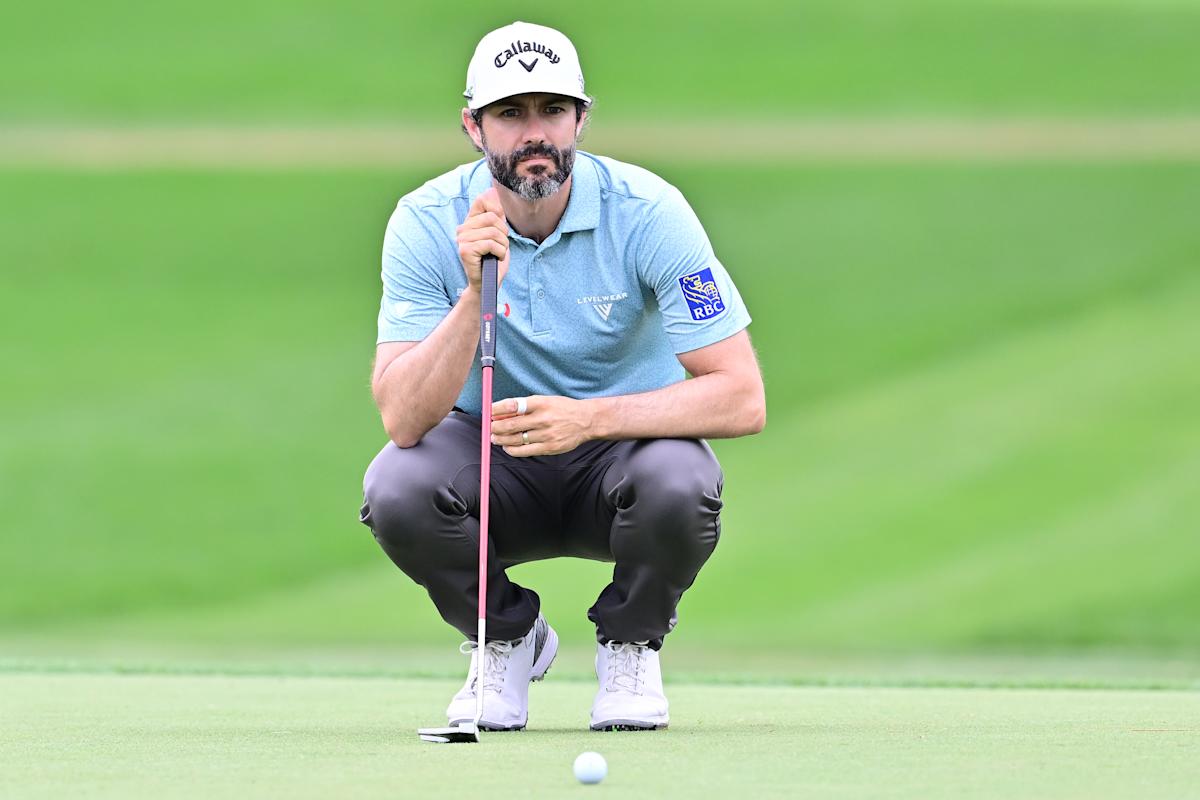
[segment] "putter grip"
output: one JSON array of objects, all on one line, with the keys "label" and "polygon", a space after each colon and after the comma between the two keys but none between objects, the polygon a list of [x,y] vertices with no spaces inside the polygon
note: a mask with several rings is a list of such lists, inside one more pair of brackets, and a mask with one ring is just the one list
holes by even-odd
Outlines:
[{"label": "putter grip", "polygon": [[480,332],[481,365],[487,367],[493,367],[495,362],[497,327],[498,259],[489,253],[482,258],[482,268],[481,321]]}]

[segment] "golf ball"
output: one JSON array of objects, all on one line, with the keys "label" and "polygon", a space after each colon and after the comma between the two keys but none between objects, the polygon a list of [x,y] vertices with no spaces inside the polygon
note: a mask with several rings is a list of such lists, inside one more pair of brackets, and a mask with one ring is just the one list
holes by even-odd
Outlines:
[{"label": "golf ball", "polygon": [[607,765],[605,759],[598,753],[589,751],[580,754],[575,760],[573,768],[575,776],[582,784],[597,784],[607,775]]}]

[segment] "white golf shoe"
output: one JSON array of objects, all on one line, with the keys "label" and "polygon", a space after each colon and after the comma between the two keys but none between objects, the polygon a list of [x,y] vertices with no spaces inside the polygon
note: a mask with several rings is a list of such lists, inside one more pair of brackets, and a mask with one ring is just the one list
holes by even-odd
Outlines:
[{"label": "white golf shoe", "polygon": [[610,642],[598,645],[596,668],[599,686],[591,712],[591,730],[641,730],[667,728],[669,720],[667,700],[663,692],[659,654],[645,642]]},{"label": "white golf shoe", "polygon": [[[478,727],[485,730],[520,730],[526,726],[528,717],[528,692],[530,682],[542,680],[555,657],[558,645],[558,636],[540,614],[531,629],[522,639],[510,641],[488,641],[483,649],[483,688],[484,692],[483,715]],[[464,686],[454,697],[447,709],[448,724],[452,726],[473,721],[476,713],[476,666],[480,653],[474,641],[466,641],[460,647],[461,652],[472,654],[470,669]]]}]

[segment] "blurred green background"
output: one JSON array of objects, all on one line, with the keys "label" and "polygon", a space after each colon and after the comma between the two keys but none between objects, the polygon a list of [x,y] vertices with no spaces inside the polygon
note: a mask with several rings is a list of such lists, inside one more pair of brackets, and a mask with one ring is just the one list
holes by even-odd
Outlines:
[{"label": "blurred green background", "polygon": [[[1200,156],[1122,150],[1122,125],[1146,120],[1186,135],[1200,113],[1200,4],[1193,2],[855,2],[627,3],[550,8],[535,3],[219,2],[190,7],[136,2],[14,8],[0,36],[0,663],[453,674],[462,668],[454,634],[356,521],[363,470],[385,439],[369,394],[382,229],[398,197],[474,155],[456,126],[466,62],[482,33],[518,18],[558,26],[576,41],[597,106],[584,149],[638,161],[684,189],[749,305],[768,391],[769,427],[756,438],[714,443],[727,475],[723,541],[681,607],[667,670],[751,680],[952,680],[1200,681]],[[1048,158],[1034,140],[998,156],[887,155],[889,125],[949,121],[980,133],[1014,120],[1115,132],[1110,151]],[[563,559],[513,570],[538,591],[567,648],[565,671],[586,672],[592,634],[583,613],[605,582],[609,566]],[[239,135],[313,131],[334,149],[356,125],[396,135],[398,158],[343,167],[301,152],[263,166],[237,158]],[[789,134],[834,119],[878,140],[870,158],[806,156]],[[25,141],[98,131],[125,149],[109,163],[102,148],[82,167],[74,144],[32,153]],[[189,164],[187,131],[217,139],[230,163]],[[138,164],[139,140],[179,151]],[[722,141],[725,125],[739,126],[743,139]]]}]

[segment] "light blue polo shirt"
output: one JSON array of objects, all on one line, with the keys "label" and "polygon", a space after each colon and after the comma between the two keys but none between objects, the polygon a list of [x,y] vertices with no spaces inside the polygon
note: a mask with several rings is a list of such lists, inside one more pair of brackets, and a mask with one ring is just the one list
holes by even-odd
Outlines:
[{"label": "light blue polo shirt", "polygon": [[[578,399],[646,392],[684,380],[686,372],[675,356],[728,338],[751,323],[742,298],[714,252],[702,225],[677,188],[640,167],[579,151],[576,158],[568,205],[555,231],[540,244],[510,230],[510,267],[498,293],[499,321],[493,399],[536,395],[560,395]],[[422,341],[447,315],[468,284],[457,251],[456,228],[466,217],[472,200],[492,185],[492,177],[484,159],[453,169],[402,198],[388,223],[383,250],[383,294],[378,321],[378,341]],[[477,358],[456,405],[473,414],[481,414],[481,369]]]}]

